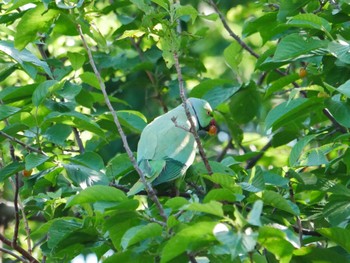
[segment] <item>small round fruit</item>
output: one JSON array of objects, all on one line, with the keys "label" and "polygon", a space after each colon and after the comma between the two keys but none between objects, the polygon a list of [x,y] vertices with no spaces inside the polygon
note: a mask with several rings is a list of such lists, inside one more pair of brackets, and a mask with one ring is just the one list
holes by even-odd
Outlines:
[{"label": "small round fruit", "polygon": [[307,75],[307,70],[305,68],[301,68],[299,71],[299,77],[301,78],[305,78]]},{"label": "small round fruit", "polygon": [[32,169],[30,170],[23,170],[23,176],[28,177],[32,174]]}]

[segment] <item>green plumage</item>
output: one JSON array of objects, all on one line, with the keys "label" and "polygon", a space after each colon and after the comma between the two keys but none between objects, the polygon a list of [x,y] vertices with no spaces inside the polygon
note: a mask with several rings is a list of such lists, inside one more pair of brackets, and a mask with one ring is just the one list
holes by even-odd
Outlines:
[{"label": "green plumage", "polygon": [[[187,118],[183,105],[182,104],[166,113],[156,118],[143,129],[138,145],[137,154],[137,161],[140,168],[143,172],[151,184],[156,185],[174,180],[183,175],[195,159],[196,143],[192,133],[189,132],[190,124]],[[208,102],[204,100],[193,98],[189,98],[187,104],[197,131],[198,130],[208,126],[212,118],[211,114],[212,110]],[[139,182],[130,190],[129,195],[134,194],[142,190],[143,186]]]}]

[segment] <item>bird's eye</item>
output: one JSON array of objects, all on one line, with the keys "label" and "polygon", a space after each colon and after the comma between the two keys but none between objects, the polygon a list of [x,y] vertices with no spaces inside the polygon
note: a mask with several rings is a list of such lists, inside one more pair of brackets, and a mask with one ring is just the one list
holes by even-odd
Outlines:
[{"label": "bird's eye", "polygon": [[211,115],[211,112],[209,111],[207,111],[207,115]]}]

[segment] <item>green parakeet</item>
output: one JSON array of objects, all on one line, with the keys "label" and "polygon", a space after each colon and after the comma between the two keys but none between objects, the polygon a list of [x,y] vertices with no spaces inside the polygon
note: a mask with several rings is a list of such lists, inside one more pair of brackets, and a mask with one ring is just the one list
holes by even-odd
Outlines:
[{"label": "green parakeet", "polygon": [[[183,175],[195,159],[197,144],[192,133],[190,131],[190,123],[186,115],[183,105],[182,104],[177,107],[162,115],[156,118],[144,128],[139,141],[137,151],[137,162],[147,179],[152,185],[156,185],[174,180]],[[216,131],[215,121],[212,116],[212,109],[209,103],[204,100],[190,97],[187,101],[187,105],[195,125],[196,130],[206,130],[215,135]],[[131,195],[135,194],[143,189],[142,183],[139,180],[130,190],[128,194]]]}]

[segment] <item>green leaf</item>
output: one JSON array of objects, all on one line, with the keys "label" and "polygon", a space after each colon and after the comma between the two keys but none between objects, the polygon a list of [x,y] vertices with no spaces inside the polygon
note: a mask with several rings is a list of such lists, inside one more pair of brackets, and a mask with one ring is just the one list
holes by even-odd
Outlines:
[{"label": "green leaf", "polygon": [[229,45],[229,46],[224,49],[224,57],[226,61],[226,62],[231,68],[231,69],[236,71],[242,59],[243,54],[241,45],[239,45],[239,43],[235,41]]},{"label": "green leaf", "polygon": [[104,260],[102,261],[105,263],[128,262],[136,263],[154,263],[154,258],[152,255],[148,255],[144,253],[141,254],[137,252],[135,252],[131,250],[127,250],[125,251],[113,253],[113,255],[108,257]]},{"label": "green leaf", "polygon": [[232,202],[236,201],[236,198],[233,192],[227,189],[211,189],[206,195],[203,200],[204,203],[207,203],[213,200],[214,201],[225,201]]},{"label": "green leaf", "polygon": [[47,123],[56,122],[76,127],[81,130],[87,130],[103,138],[105,137],[105,134],[103,130],[94,122],[88,117],[78,112],[67,112],[63,113],[59,112],[51,112],[44,118],[44,122]]},{"label": "green leaf", "polygon": [[73,69],[76,70],[80,69],[83,65],[85,62],[85,56],[79,53],[68,52],[67,55],[71,64]]},{"label": "green leaf", "polygon": [[29,51],[25,49],[21,51],[15,48],[12,42],[0,41],[0,52],[4,53],[16,61],[31,78],[34,79],[36,78],[37,72],[36,68],[34,66],[42,68],[47,75],[52,78],[52,74],[50,69],[47,63],[38,59],[36,56]]},{"label": "green leaf", "polygon": [[326,237],[337,244],[344,248],[349,254],[350,252],[350,230],[342,228],[336,227],[332,228],[323,228],[318,230],[319,233],[325,237]]},{"label": "green leaf", "polygon": [[295,1],[285,0],[281,0],[280,3],[279,10],[278,8],[278,13],[277,17],[279,21],[283,21],[287,18],[286,17],[292,16],[298,13],[300,9],[301,8],[307,4],[311,0],[299,0]]},{"label": "green leaf", "polygon": [[121,36],[117,38],[119,39],[117,40],[121,40],[127,38],[138,38],[142,37],[145,33],[144,31],[140,30],[125,30]]},{"label": "green leaf", "polygon": [[66,81],[63,86],[62,89],[57,90],[55,93],[63,98],[67,100],[74,100],[77,95],[81,92],[83,86],[75,84],[68,81]]},{"label": "green leaf", "polygon": [[0,120],[3,120],[11,116],[20,111],[21,111],[21,108],[14,107],[7,105],[0,105]]},{"label": "green leaf", "polygon": [[300,213],[299,208],[294,204],[288,201],[283,197],[279,194],[275,192],[269,190],[265,190],[262,194],[262,199],[264,203],[264,204],[269,205],[276,208],[289,213],[293,215],[298,216]]},{"label": "green leaf", "polygon": [[99,171],[104,169],[104,164],[103,160],[101,156],[94,152],[85,152],[85,153],[78,155],[69,159],[73,163],[79,164],[90,168],[96,171]]},{"label": "green leaf", "polygon": [[208,203],[203,204],[197,203],[192,203],[182,208],[185,210],[192,211],[201,212],[218,216],[219,217],[223,217],[224,215],[222,208],[222,204],[216,201],[211,201]]},{"label": "green leaf", "polygon": [[49,248],[53,249],[53,248],[57,247],[60,242],[67,238],[67,236],[74,232],[82,227],[82,225],[77,219],[69,218],[62,219],[58,219],[53,221],[49,229],[48,234],[50,237],[48,240],[47,244]]},{"label": "green leaf", "polygon": [[153,2],[162,7],[166,10],[169,10],[169,2],[164,0],[150,0]]},{"label": "green leaf", "polygon": [[88,84],[93,87],[97,89],[100,89],[100,85],[98,80],[95,74],[91,72],[84,72],[79,76],[82,80],[84,83]]},{"label": "green leaf", "polygon": [[290,258],[291,259],[293,254],[294,248],[292,244],[286,240],[287,238],[286,234],[280,230],[269,226],[263,226],[259,228],[259,233],[258,242],[269,251],[273,253],[279,261],[278,262],[286,263],[290,262]]},{"label": "green leaf", "polygon": [[334,56],[340,60],[342,62],[348,64],[350,64],[350,53],[349,55],[350,49],[350,45],[347,41],[341,40],[337,40],[339,41],[333,41],[329,43],[328,48],[329,52]]},{"label": "green leaf", "polygon": [[133,245],[150,238],[154,238],[162,235],[162,228],[159,224],[155,223],[148,223],[150,224],[136,226],[127,230],[124,235],[121,241],[121,245],[124,250]]},{"label": "green leaf", "polygon": [[227,85],[232,85],[232,80],[224,79],[208,79],[202,81],[190,91],[189,96],[190,97],[202,98],[207,92],[215,88],[220,87]]},{"label": "green leaf", "polygon": [[347,81],[343,84],[339,86],[336,90],[344,95],[349,98],[350,98],[350,80]]},{"label": "green leaf", "polygon": [[244,177],[244,181],[239,183],[239,184],[242,188],[243,189],[250,192],[259,192],[263,191],[265,187],[265,183],[263,174],[260,167],[256,167],[258,168],[253,168],[250,172],[249,176]]},{"label": "green leaf", "polygon": [[266,184],[270,184],[275,186],[284,187],[288,186],[289,180],[290,179],[281,176],[281,175],[273,173],[274,172],[264,171],[263,174],[264,179],[265,183]]},{"label": "green leaf", "polygon": [[340,196],[338,197],[333,195],[325,206],[322,212],[322,214],[327,221],[333,226],[345,227],[348,225],[350,210],[350,205],[349,198],[343,197],[345,196]]},{"label": "green leaf", "polygon": [[25,161],[25,168],[26,170],[30,170],[42,164],[48,160],[50,159],[50,157],[45,155],[35,153],[31,153],[27,155],[26,154]]},{"label": "green leaf", "polygon": [[169,199],[165,204],[165,206],[170,208],[174,210],[178,210],[184,206],[190,203],[189,202],[187,199],[186,199],[182,197],[176,197]]},{"label": "green leaf", "polygon": [[165,244],[161,253],[161,263],[166,263],[178,256],[187,251],[191,251],[193,249],[198,248],[202,249],[203,245],[206,244],[215,239],[212,232],[217,222],[207,222],[203,221],[189,226],[181,230],[177,233]]},{"label": "green leaf", "polygon": [[108,186],[99,185],[95,185],[86,188],[76,195],[69,201],[67,202],[66,207],[70,207],[75,205],[79,205],[87,203],[92,203],[101,201],[108,202],[120,202],[128,199],[127,198],[126,196],[122,191],[112,187]]},{"label": "green leaf", "polygon": [[339,101],[336,101],[332,99],[328,99],[325,103],[327,108],[332,115],[338,123],[339,123],[343,126],[350,128],[350,106],[348,103]]},{"label": "green leaf", "polygon": [[65,169],[70,180],[77,186],[79,185],[80,187],[85,189],[87,186],[96,185],[107,185],[109,182],[108,178],[102,172],[98,171],[96,171],[87,167],[81,165],[69,164],[62,164]]},{"label": "green leaf", "polygon": [[[198,15],[198,11],[191,5],[186,5],[184,6],[180,6],[176,8],[175,18],[177,19],[183,16],[190,16],[193,25]],[[151,0],[153,1],[155,0]]]},{"label": "green leaf", "polygon": [[201,176],[212,182],[230,190],[234,190],[238,188],[236,183],[234,177],[228,174],[222,173],[215,173],[211,175],[203,175]]},{"label": "green leaf", "polygon": [[17,31],[15,35],[15,40],[14,42],[17,49],[21,50],[26,47],[27,44],[34,41],[37,37],[38,32],[45,33],[49,29],[53,22],[59,15],[59,11],[54,9],[45,10],[44,4],[38,4],[35,8],[28,10],[24,15],[20,21],[17,26]]},{"label": "green leaf", "polygon": [[347,254],[341,252],[343,252],[344,251],[339,251],[333,247],[323,248],[325,247],[319,247],[308,245],[310,246],[305,246],[300,248],[300,249],[294,251],[294,255],[292,261],[295,262],[345,262],[349,263],[349,259],[347,258]]},{"label": "green leaf", "polygon": [[310,141],[314,139],[317,135],[307,135],[296,143],[293,147],[289,157],[289,165],[292,167],[294,167],[298,165],[298,160],[304,148],[308,145]]},{"label": "green leaf", "polygon": [[282,77],[273,82],[267,89],[265,95],[265,97],[267,97],[271,95],[275,92],[280,90],[286,87],[290,84],[294,82],[300,78],[299,75],[300,74],[295,73],[293,74],[292,74],[285,76]]},{"label": "green leaf", "polygon": [[38,85],[33,94],[32,99],[34,106],[38,107],[44,100],[47,96],[48,97],[51,92],[55,89],[54,86],[59,83],[58,82],[54,80],[50,80],[43,82]]},{"label": "green leaf", "polygon": [[258,201],[254,202],[253,206],[247,217],[247,222],[252,225],[257,226],[262,226],[260,218],[262,212],[263,206],[263,202],[260,200],[256,200]]},{"label": "green leaf", "polygon": [[295,27],[308,28],[320,30],[325,32],[329,32],[331,29],[331,24],[325,19],[321,17],[311,13],[306,13],[308,14],[299,14],[290,18],[290,19],[287,23],[287,24],[295,26]]},{"label": "green leaf", "polygon": [[20,162],[13,162],[0,169],[0,182],[2,182],[4,181],[12,175],[21,171],[24,170],[24,163]]},{"label": "green leaf", "polygon": [[67,9],[80,8],[84,2],[84,0],[79,0],[76,4],[76,1],[73,2],[73,1],[55,0],[57,7],[63,9]]},{"label": "green leaf", "polygon": [[311,52],[322,48],[327,48],[328,42],[324,40],[320,40],[315,38],[306,38],[298,34],[290,34],[283,38],[277,46],[273,59],[273,61],[278,62],[289,60],[314,56],[315,54]]},{"label": "green leaf", "polygon": [[285,125],[289,122],[295,120],[295,118],[310,114],[309,108],[312,108],[314,112],[317,107],[321,106],[321,99],[317,98],[309,98],[311,99],[303,98],[298,98],[292,100],[283,102],[271,110],[268,114],[265,120],[265,128],[268,129],[272,127],[275,130],[283,125]]},{"label": "green leaf", "polygon": [[137,133],[141,133],[141,132],[147,124],[147,120],[143,114],[137,111],[129,110],[119,110],[121,111],[117,111],[117,115],[120,121],[121,125],[128,128],[133,131]]},{"label": "green leaf", "polygon": [[254,85],[249,85],[247,88],[241,89],[237,92],[232,97],[229,105],[231,114],[234,119],[238,124],[242,124],[247,123],[252,120],[256,117],[258,117],[259,109],[260,111],[261,101],[260,94]]},{"label": "green leaf", "polygon": [[125,152],[124,154],[120,154],[116,156],[112,159],[109,162],[106,167],[106,174],[108,178],[112,179],[116,179],[125,175],[132,171],[134,168],[127,154]]},{"label": "green leaf", "polygon": [[68,137],[72,132],[72,128],[70,126],[63,124],[58,123],[51,126],[47,129],[43,135],[47,140],[53,143],[58,145],[63,146],[65,145],[65,142]]}]

